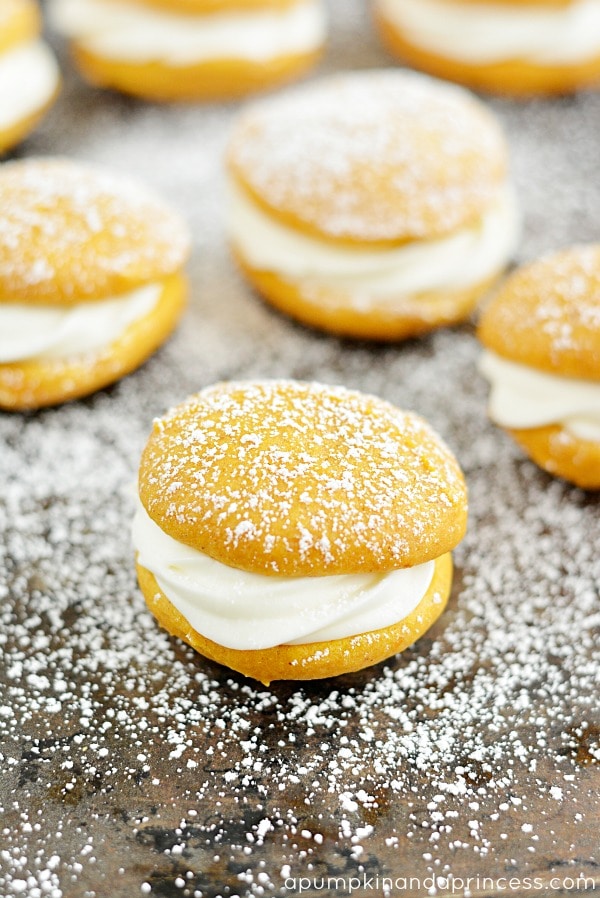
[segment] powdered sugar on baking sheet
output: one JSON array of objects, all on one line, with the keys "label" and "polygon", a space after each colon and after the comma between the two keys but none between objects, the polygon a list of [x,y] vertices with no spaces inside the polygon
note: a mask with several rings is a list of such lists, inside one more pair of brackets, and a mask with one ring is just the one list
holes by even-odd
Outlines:
[{"label": "powdered sugar on baking sheet", "polygon": [[[581,876],[597,882],[600,755],[598,615],[600,518],[597,500],[544,475],[485,419],[487,387],[475,371],[479,348],[468,326],[395,347],[348,343],[302,330],[260,303],[238,280],[226,252],[221,215],[223,192],[218,160],[231,123],[232,108],[152,108],[87,90],[69,78],[64,97],[25,150],[33,152],[66,152],[137,175],[184,213],[193,226],[192,303],[179,333],[147,365],[106,393],[35,416],[0,415],[0,765],[0,894],[80,898],[88,896],[284,896],[287,877],[362,876],[398,877],[434,880],[438,894],[491,891],[487,878],[538,876],[544,885],[557,876],[572,891],[585,888]],[[137,589],[128,537],[136,468],[153,419],[192,393],[224,377],[294,377],[338,383],[380,395],[402,408],[418,410],[449,443],[467,474],[471,507],[468,535],[455,554],[455,583],[449,607],[423,641],[392,662],[339,680],[264,688],[208,663],[159,630]],[[511,138],[514,167],[526,217],[520,262],[574,241],[597,240],[600,181],[597,177],[600,94],[527,105],[495,103]],[[384,64],[359,2],[335,3],[333,67]]]},{"label": "powdered sugar on baking sheet", "polygon": [[477,219],[490,207],[505,176],[506,148],[499,127],[486,110],[465,91],[410,72],[387,71],[347,74],[293,90],[248,109],[234,130],[229,158],[233,173],[274,213],[289,216],[293,224],[306,225],[328,237],[372,241],[429,238],[448,233]]}]

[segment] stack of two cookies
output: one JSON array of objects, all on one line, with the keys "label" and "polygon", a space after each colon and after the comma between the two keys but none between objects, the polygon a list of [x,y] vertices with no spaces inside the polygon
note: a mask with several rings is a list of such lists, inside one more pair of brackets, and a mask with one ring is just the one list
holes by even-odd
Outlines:
[{"label": "stack of two cookies", "polygon": [[88,165],[61,159],[30,159],[2,165],[0,174],[0,408],[15,410],[37,409],[87,395],[111,383],[138,367],[170,334],[183,311],[186,289],[182,269],[190,248],[186,226],[157,196],[128,179]]}]

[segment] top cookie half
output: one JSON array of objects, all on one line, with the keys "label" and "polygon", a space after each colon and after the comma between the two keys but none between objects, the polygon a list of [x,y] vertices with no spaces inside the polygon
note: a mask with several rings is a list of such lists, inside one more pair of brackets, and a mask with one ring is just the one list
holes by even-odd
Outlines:
[{"label": "top cookie half", "polygon": [[401,411],[381,399],[342,388],[290,381],[218,384],[199,393],[156,422],[142,457],[139,481],[140,498],[151,518],[171,537],[233,567],[248,571],[287,576],[313,576],[387,571],[423,563],[450,551],[462,538],[466,524],[466,491],[462,474],[451,452],[419,416]]},{"label": "top cookie half", "polygon": [[0,302],[64,305],[125,293],[147,283],[161,280],[181,268],[189,252],[189,238],[184,222],[153,193],[130,179],[87,164],[60,158],[23,160],[6,164],[0,170]]},{"label": "top cookie half", "polygon": [[495,199],[507,176],[507,147],[498,122],[477,99],[464,90],[409,72],[388,70],[338,75],[253,105],[241,117],[233,135],[228,158],[229,174],[261,207],[283,223],[317,237],[348,244],[391,245],[443,236],[477,221]]}]

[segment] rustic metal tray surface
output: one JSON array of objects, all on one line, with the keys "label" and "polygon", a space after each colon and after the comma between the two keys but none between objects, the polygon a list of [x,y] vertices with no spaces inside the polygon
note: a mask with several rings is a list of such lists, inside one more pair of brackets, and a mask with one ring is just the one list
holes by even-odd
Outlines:
[{"label": "rustic metal tray surface", "polygon": [[[14,155],[65,154],[133,173],[159,190],[186,215],[194,234],[191,305],[180,331],[145,367],[113,388],[83,401],[33,415],[0,415],[0,783],[0,896],[62,896],[274,896],[295,894],[484,895],[584,892],[600,886],[599,602],[600,520],[598,499],[542,474],[485,417],[486,387],[476,370],[478,348],[470,325],[389,347],[342,341],[303,329],[264,306],[236,274],[225,240],[222,153],[237,105],[157,108],[84,87],[61,53],[66,77],[61,99],[40,130]],[[426,416],[457,453],[468,478],[471,502],[469,533],[455,555],[456,577],[449,610],[418,645],[385,665],[337,680],[263,687],[208,662],[157,628],[136,586],[129,535],[137,463],[154,417],[211,381],[256,376],[318,379],[374,392]],[[524,103],[492,102],[510,137],[513,169],[524,212],[524,231],[517,261],[575,242],[598,240],[600,233],[600,93]],[[332,3],[332,41],[320,72],[391,65],[375,39],[361,1]]]}]

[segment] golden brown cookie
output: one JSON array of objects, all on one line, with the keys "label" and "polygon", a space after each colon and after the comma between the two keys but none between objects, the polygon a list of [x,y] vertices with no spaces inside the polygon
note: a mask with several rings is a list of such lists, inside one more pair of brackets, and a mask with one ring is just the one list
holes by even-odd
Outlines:
[{"label": "golden brown cookie", "polygon": [[463,320],[504,267],[512,251],[519,225],[514,196],[508,181],[506,145],[499,126],[487,109],[465,91],[413,73],[387,70],[340,75],[253,105],[242,114],[234,131],[227,158],[230,186],[230,233],[234,254],[247,278],[270,303],[307,324],[350,336],[392,340]]},{"label": "golden brown cookie", "polygon": [[543,258],[516,271],[506,282],[484,311],[479,326],[478,335],[486,350],[481,363],[482,372],[491,381],[490,417],[511,434],[532,459],[547,471],[588,489],[600,489],[600,245],[574,247]]},{"label": "golden brown cookie", "polygon": [[455,458],[423,420],[375,397],[336,387],[290,381],[221,383],[200,392],[156,422],[140,463],[139,503],[134,529],[140,585],[149,606],[163,626],[205,655],[266,683],[279,678],[308,679],[357,670],[390,656],[414,642],[439,616],[448,598],[451,581],[450,552],[462,538],[466,524],[466,487]]},{"label": "golden brown cookie", "polygon": [[433,75],[483,90],[516,96],[568,93],[600,82],[600,4],[592,0],[505,0],[374,0],[374,14],[382,39],[391,52],[402,60]]},{"label": "golden brown cookie", "polygon": [[0,4],[0,154],[14,146],[32,131],[54,100],[59,90],[60,79],[58,67],[53,54],[44,42],[40,39],[41,23],[37,5],[31,0],[4,0]]},{"label": "golden brown cookie", "polygon": [[50,14],[57,30],[70,39],[74,59],[82,74],[92,83],[154,101],[187,101],[235,98],[298,77],[315,63],[323,48],[326,27],[323,0],[176,0],[51,0]]},{"label": "golden brown cookie", "polygon": [[160,199],[128,179],[94,167],[61,159],[32,159],[7,164],[0,169],[0,407],[19,410],[55,404],[93,392],[138,367],[170,334],[182,313],[187,289],[181,270],[189,252],[189,239],[184,224]]}]

